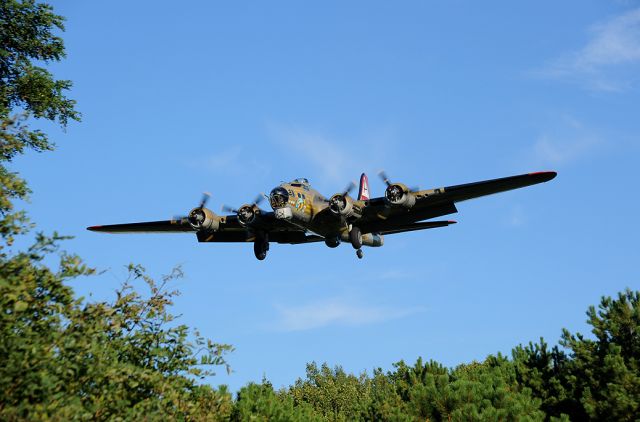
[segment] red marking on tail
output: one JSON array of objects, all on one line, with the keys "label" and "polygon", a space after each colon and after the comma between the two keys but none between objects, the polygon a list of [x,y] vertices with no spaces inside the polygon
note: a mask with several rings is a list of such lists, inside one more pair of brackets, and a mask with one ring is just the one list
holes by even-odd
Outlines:
[{"label": "red marking on tail", "polygon": [[369,187],[369,183],[367,175],[363,172],[360,178],[360,183],[358,196],[358,200],[362,201],[366,201],[370,199]]}]

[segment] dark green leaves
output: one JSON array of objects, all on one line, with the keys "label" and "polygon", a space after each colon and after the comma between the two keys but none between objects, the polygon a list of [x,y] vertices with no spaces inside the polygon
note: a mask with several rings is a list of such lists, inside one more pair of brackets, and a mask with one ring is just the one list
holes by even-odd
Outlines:
[{"label": "dark green leaves", "polygon": [[14,199],[26,199],[29,191],[25,181],[19,177],[18,173],[10,171],[6,166],[15,157],[30,149],[37,152],[51,150],[53,146],[44,132],[29,129],[25,122],[29,116],[58,122],[62,127],[66,126],[69,120],[80,120],[80,115],[75,109],[75,101],[68,99],[64,93],[72,86],[69,80],[56,80],[51,73],[39,65],[52,61],[57,61],[65,56],[63,40],[54,34],[64,29],[62,17],[54,14],[51,7],[45,4],[37,4],[32,0],[19,1],[15,0],[0,0],[0,186],[0,234],[7,245],[11,245],[16,235],[23,234],[29,229],[28,220],[23,212],[15,212],[13,204]]},{"label": "dark green leaves", "polygon": [[53,13],[52,8],[45,4],[37,4],[32,0],[19,1],[13,0],[0,0],[0,118],[6,119],[14,108],[32,113],[35,117],[56,120],[64,126],[70,119],[79,120],[79,115],[74,109],[74,101],[67,99],[63,93],[70,88],[72,82],[64,80],[55,80],[49,72],[35,63],[40,62],[58,61],[65,56],[64,43],[55,33],[64,30],[62,17]]}]

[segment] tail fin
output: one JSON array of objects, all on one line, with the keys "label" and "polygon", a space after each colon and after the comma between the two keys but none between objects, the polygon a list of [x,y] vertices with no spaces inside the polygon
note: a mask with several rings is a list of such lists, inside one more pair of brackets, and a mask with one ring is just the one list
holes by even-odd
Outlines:
[{"label": "tail fin", "polygon": [[366,174],[362,173],[360,180],[359,191],[358,196],[358,200],[363,201],[370,200],[369,183],[368,178]]}]

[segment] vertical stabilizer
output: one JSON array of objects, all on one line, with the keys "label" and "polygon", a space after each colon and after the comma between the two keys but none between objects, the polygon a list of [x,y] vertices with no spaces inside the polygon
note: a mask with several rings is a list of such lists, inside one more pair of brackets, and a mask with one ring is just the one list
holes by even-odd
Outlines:
[{"label": "vertical stabilizer", "polygon": [[358,196],[358,200],[365,201],[370,199],[370,195],[368,178],[366,174],[362,173],[360,180],[359,191]]}]

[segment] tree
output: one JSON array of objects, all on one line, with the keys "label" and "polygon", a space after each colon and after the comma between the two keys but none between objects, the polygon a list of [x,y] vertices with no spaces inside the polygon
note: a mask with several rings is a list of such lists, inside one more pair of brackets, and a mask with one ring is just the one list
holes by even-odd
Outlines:
[{"label": "tree", "polygon": [[512,350],[512,355],[518,383],[531,389],[533,396],[541,400],[541,409],[548,415],[554,415],[558,417],[562,415],[572,415],[576,418],[579,414],[581,420],[586,418],[579,404],[573,395],[573,391],[569,387],[570,383],[568,369],[571,361],[568,355],[556,345],[550,349],[547,343],[541,338],[539,343],[530,343],[526,346],[519,345]]},{"label": "tree", "polygon": [[[216,344],[197,335],[192,341],[187,326],[175,324],[169,309],[177,292],[166,290],[167,285],[182,274],[177,270],[157,283],[138,266],[129,266],[130,278],[116,293],[113,303],[87,303],[75,298],[65,281],[86,274],[90,271],[74,256],[62,253],[58,270],[54,271],[41,264],[42,260],[56,250],[56,240],[40,236],[38,242],[28,250],[0,263],[0,302],[3,311],[0,317],[0,359],[4,363],[0,368],[0,420],[33,419],[80,419],[101,420],[117,417],[128,419],[161,418],[219,419],[231,412],[231,398],[224,388],[217,392],[209,386],[199,386],[195,379],[214,374],[206,368],[225,364],[224,353],[230,350],[230,346]],[[145,298],[133,288],[136,281],[149,288],[149,297]]]},{"label": "tree", "polygon": [[369,404],[365,408],[362,415],[364,420],[381,421],[379,420],[390,421],[412,421],[413,419],[409,412],[407,403],[402,398],[394,381],[395,379],[390,372],[388,377],[379,367],[373,371],[373,376],[371,380],[371,390]]},{"label": "tree", "polygon": [[396,371],[389,374],[390,378],[394,380],[399,394],[405,401],[405,412],[418,420],[444,421],[449,420],[461,421],[472,420],[542,420],[544,415],[539,410],[539,401],[531,397],[530,390],[519,387],[515,381],[515,374],[511,362],[499,355],[495,357],[490,355],[483,363],[474,362],[451,369],[445,368],[433,360],[425,364],[419,358],[412,368],[401,362],[395,365]]},{"label": "tree", "polygon": [[554,347],[550,352],[542,339],[539,344],[514,348],[514,358],[520,383],[531,388],[535,396],[543,400],[542,407],[549,417],[567,415],[573,420],[636,420],[640,410],[640,292],[628,290],[618,293],[617,299],[602,297],[598,311],[593,305],[587,310],[588,322],[592,327],[593,340],[579,333],[573,334],[564,329],[559,346],[563,348]]},{"label": "tree", "polygon": [[370,383],[368,378],[364,373],[359,377],[346,373],[341,367],[330,368],[326,363],[319,368],[315,362],[306,365],[306,379],[298,379],[295,384],[288,392],[292,397],[296,405],[309,404],[321,415],[328,420],[353,420],[358,419],[363,410],[367,407],[370,395]]},{"label": "tree", "polygon": [[586,414],[593,420],[613,419],[621,421],[626,420],[636,420],[640,412],[640,292],[627,291],[618,293],[617,299],[602,297],[598,312],[594,306],[589,307],[587,314],[595,340],[588,339],[579,333],[574,335],[567,330],[563,331],[561,345],[571,351],[572,363],[569,367],[570,379],[573,383],[574,396],[578,398]]},{"label": "tree", "polygon": [[[515,369],[511,361],[499,355],[489,357],[482,363],[475,362],[449,369],[433,361],[425,363],[420,359],[411,367],[401,361],[394,365],[395,369],[385,374],[380,369],[376,369],[372,378],[363,373],[358,377],[346,373],[339,367],[332,369],[325,364],[319,368],[315,363],[307,365],[307,377],[281,393],[292,398],[297,408],[310,405],[317,414],[330,421],[372,420],[405,421],[424,420],[439,421],[496,420],[520,420],[539,421],[544,419],[544,414],[540,409],[540,400],[532,397],[530,388],[517,385]],[[241,402],[240,395],[237,404]]]},{"label": "tree", "polygon": [[[60,60],[65,55],[62,39],[54,35],[54,31],[63,30],[63,18],[53,13],[50,6],[32,1],[0,0],[0,232],[3,242],[0,246],[0,367],[0,420],[101,420],[113,418],[136,419],[224,419],[231,413],[231,396],[223,387],[219,391],[198,384],[197,379],[212,374],[210,368],[226,364],[224,356],[232,347],[207,340],[176,322],[169,310],[176,292],[167,290],[168,284],[182,273],[176,270],[157,283],[138,266],[129,266],[130,277],[118,291],[113,302],[90,303],[75,297],[68,283],[71,279],[90,275],[96,272],[84,264],[79,257],[58,249],[64,236],[37,234],[33,245],[25,250],[13,251],[8,249],[16,236],[27,233],[31,227],[24,212],[14,210],[14,200],[26,198],[29,192],[26,182],[6,167],[16,156],[30,150],[39,152],[54,149],[45,132],[30,129],[27,123],[30,118],[52,120],[65,127],[69,119],[79,120],[80,114],[74,110],[75,103],[63,94],[72,86],[69,81],[57,80],[45,69],[34,64]],[[132,285],[140,282],[149,289],[148,297],[143,297]],[[56,255],[60,258],[56,269],[44,263]]]},{"label": "tree", "polygon": [[307,403],[301,403],[295,404],[294,399],[290,394],[284,393],[279,394],[274,391],[272,385],[268,381],[265,380],[260,384],[251,383],[244,387],[238,392],[237,397],[231,417],[230,421],[263,420],[286,421],[323,421],[323,417],[319,414]]},{"label": "tree", "polygon": [[11,244],[15,235],[25,233],[28,229],[26,215],[22,212],[14,212],[13,199],[26,199],[29,191],[25,181],[16,173],[9,170],[6,166],[16,155],[23,154],[25,150],[42,151],[50,150],[54,147],[45,133],[39,130],[31,130],[25,123],[28,118],[43,119],[57,122],[64,128],[70,120],[80,121],[80,115],[75,109],[75,101],[67,98],[64,93],[73,85],[67,80],[57,80],[45,68],[35,65],[36,61],[44,64],[62,59],[65,55],[64,41],[53,33],[57,30],[64,30],[64,18],[53,13],[51,6],[44,4],[36,4],[34,0],[0,0],[0,181],[2,188],[0,192],[0,234],[7,243]]}]

